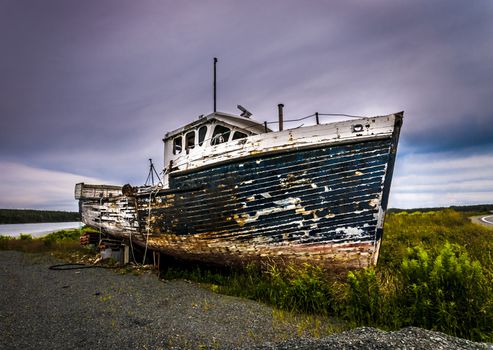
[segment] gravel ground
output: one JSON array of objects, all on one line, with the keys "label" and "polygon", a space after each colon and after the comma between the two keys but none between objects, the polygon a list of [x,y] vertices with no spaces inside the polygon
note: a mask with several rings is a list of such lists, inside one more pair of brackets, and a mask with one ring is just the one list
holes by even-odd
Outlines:
[{"label": "gravel ground", "polygon": [[272,308],[252,301],[213,293],[194,284],[183,281],[161,281],[152,273],[121,275],[107,269],[91,269],[60,271],[48,270],[49,266],[58,262],[46,255],[30,255],[12,251],[0,251],[0,349],[231,349],[235,348],[252,349],[382,349],[484,349],[488,346],[414,328],[408,328],[395,332],[383,332],[370,328],[362,328],[318,339],[298,338],[300,323],[294,320],[280,320]]},{"label": "gravel ground", "polygon": [[373,328],[363,327],[356,329],[347,331],[318,339],[298,339],[272,344],[269,343],[258,346],[250,347],[248,349],[263,350],[273,349],[278,350],[286,350],[295,349],[299,350],[318,349],[322,350],[329,349],[344,349],[348,350],[359,349],[391,350],[396,349],[429,349],[438,350],[461,349],[493,349],[493,344],[480,344],[462,339],[449,336],[442,333],[430,331],[413,327],[404,328],[398,331],[392,332],[385,332]]}]

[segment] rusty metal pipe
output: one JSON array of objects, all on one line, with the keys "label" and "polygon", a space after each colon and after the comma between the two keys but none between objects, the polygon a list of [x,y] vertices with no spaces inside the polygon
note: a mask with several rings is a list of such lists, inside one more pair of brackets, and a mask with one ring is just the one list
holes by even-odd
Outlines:
[{"label": "rusty metal pipe", "polygon": [[282,104],[278,104],[278,109],[279,131],[282,131],[283,129],[283,109],[284,105]]}]

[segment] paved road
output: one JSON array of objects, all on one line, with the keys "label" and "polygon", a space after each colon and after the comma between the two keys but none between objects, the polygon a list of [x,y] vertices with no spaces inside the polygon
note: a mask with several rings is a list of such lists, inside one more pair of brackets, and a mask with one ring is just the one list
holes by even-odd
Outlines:
[{"label": "paved road", "polygon": [[488,224],[493,225],[493,215],[488,215],[490,216],[485,216],[481,218],[481,222],[482,221]]},{"label": "paved road", "polygon": [[493,229],[493,215],[488,215],[486,216],[480,216],[472,217],[471,219],[473,223],[479,224],[486,227]]}]

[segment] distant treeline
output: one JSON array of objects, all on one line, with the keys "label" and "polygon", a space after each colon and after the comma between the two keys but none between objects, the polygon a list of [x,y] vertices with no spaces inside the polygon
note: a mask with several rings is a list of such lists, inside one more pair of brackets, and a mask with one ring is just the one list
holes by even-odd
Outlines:
[{"label": "distant treeline", "polygon": [[0,209],[0,224],[9,224],[32,223],[55,222],[69,222],[80,221],[80,216],[78,212],[56,211],[37,210],[23,209]]},{"label": "distant treeline", "polygon": [[480,205],[456,206],[445,207],[423,208],[404,209],[392,208],[387,211],[391,213],[404,212],[412,213],[415,212],[425,212],[438,211],[446,209],[452,209],[458,212],[484,213],[493,212],[493,204],[482,204]]}]

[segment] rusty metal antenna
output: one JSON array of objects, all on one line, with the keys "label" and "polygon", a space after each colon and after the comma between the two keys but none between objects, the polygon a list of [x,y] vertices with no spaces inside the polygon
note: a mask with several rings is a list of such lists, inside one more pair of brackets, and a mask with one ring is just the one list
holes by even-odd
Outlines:
[{"label": "rusty metal antenna", "polygon": [[152,161],[152,159],[149,159],[150,164],[149,167],[149,172],[144,186],[154,186],[154,174],[160,183],[161,180],[158,173],[157,172]]}]

